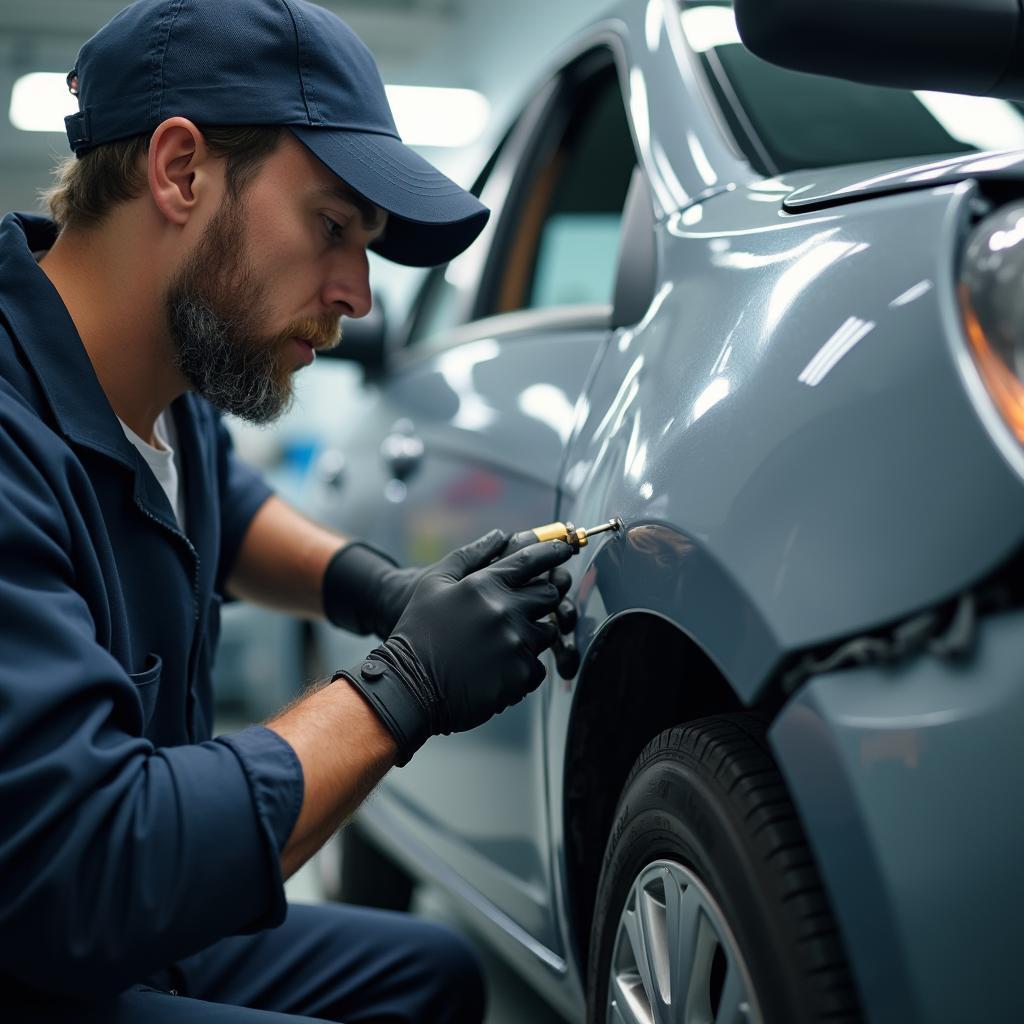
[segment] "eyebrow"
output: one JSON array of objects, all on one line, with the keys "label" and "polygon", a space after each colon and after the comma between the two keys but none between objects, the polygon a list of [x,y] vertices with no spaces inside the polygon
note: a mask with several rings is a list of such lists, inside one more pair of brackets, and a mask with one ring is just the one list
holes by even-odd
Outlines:
[{"label": "eyebrow", "polygon": [[341,200],[353,206],[358,212],[365,230],[372,231],[383,228],[386,220],[386,214],[378,207],[350,188],[340,185],[325,185],[317,188],[317,194]]}]

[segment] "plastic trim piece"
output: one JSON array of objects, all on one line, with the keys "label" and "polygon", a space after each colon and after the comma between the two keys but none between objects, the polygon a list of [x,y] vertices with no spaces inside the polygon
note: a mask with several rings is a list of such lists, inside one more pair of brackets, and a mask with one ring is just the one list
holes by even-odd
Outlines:
[{"label": "plastic trim piece", "polygon": [[611,318],[612,329],[633,325],[641,320],[653,301],[657,280],[657,257],[654,231],[655,227],[651,189],[642,168],[638,165],[633,172],[624,206],[621,238]]}]

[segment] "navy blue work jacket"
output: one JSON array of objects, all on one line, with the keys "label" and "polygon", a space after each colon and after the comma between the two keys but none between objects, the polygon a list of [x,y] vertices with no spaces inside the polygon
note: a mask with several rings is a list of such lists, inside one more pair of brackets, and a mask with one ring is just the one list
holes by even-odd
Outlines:
[{"label": "navy blue work jacket", "polygon": [[0,221],[0,1017],[7,999],[39,991],[88,997],[116,992],[225,936],[281,923],[286,909],[278,858],[302,804],[302,771],[289,744],[261,726],[212,741],[210,662],[218,631],[220,595],[252,517],[270,492],[254,473],[236,461],[219,414],[201,398],[187,393],[173,404],[184,478],[186,529],[180,531],[166,495],[118,423],[64,304],[32,255],[55,241],[54,225],[38,217],[11,214]]}]

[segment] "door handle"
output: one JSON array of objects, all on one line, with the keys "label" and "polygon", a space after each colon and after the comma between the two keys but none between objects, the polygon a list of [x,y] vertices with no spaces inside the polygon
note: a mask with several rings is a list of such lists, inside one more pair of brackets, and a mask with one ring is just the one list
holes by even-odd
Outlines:
[{"label": "door handle", "polygon": [[387,436],[381,444],[381,457],[392,478],[404,482],[418,467],[424,455],[425,448],[422,440],[415,434],[396,432]]}]

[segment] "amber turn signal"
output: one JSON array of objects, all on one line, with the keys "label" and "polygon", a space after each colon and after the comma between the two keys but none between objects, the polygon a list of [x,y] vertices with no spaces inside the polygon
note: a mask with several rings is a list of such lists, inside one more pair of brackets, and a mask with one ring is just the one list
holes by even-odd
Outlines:
[{"label": "amber turn signal", "polygon": [[1024,384],[993,349],[972,307],[967,287],[960,284],[960,299],[965,328],[972,353],[982,379],[994,403],[1019,442],[1024,443]]}]

